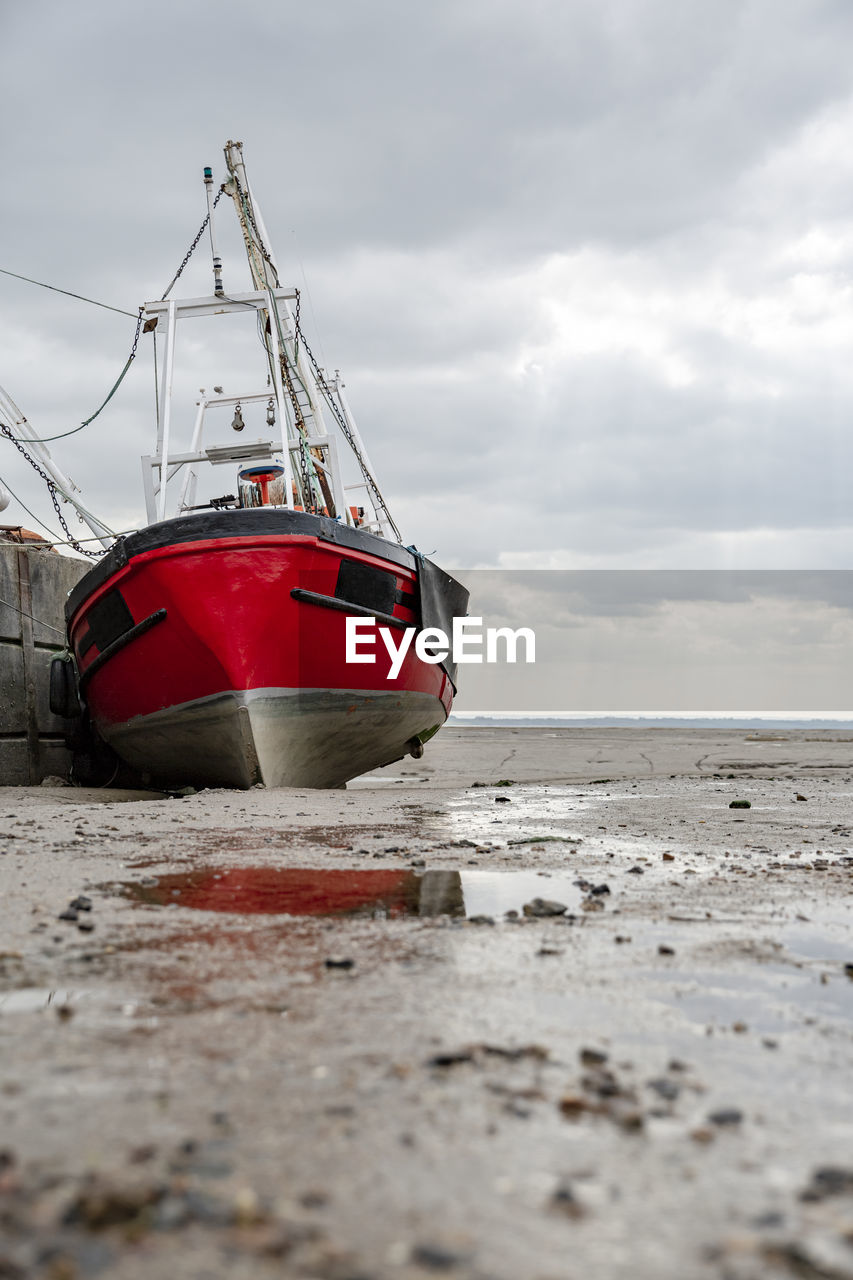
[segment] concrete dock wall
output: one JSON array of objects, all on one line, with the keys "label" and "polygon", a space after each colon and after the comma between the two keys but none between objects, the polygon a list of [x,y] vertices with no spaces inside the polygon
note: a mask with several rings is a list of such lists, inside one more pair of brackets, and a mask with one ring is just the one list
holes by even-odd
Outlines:
[{"label": "concrete dock wall", "polygon": [[67,776],[70,760],[62,738],[68,723],[49,712],[49,669],[52,656],[65,646],[64,607],[67,593],[90,567],[84,562],[46,550],[0,541],[0,786],[37,784],[47,775]]}]

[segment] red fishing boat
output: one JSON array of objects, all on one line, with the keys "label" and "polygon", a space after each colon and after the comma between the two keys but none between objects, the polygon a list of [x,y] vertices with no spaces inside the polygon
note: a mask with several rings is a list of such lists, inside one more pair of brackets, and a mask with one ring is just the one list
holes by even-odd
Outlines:
[{"label": "red fishing boat", "polygon": [[[214,200],[212,172],[205,169],[215,291],[207,297],[146,303],[143,319],[165,346],[158,400],[156,449],[142,460],[148,525],[114,542],[70,594],[66,608],[70,650],[52,672],[52,707],[66,716],[74,713],[130,767],[155,783],[171,786],[333,786],[410,753],[416,757],[448,716],[454,692],[454,663],[410,644],[394,676],[389,648],[377,643],[372,660],[348,660],[347,618],[372,618],[392,635],[437,628],[450,635],[453,618],[465,614],[468,592],[448,574],[400,539],[337,374],[331,378],[318,365],[301,329],[299,291],[281,286],[267,235],[245,173],[240,143],[227,143],[227,178]],[[188,447],[176,448],[172,399],[177,325],[188,319],[248,315],[257,326],[265,384],[228,396],[220,386],[198,398]],[[212,213],[223,194],[233,201],[249,260],[253,289],[247,293],[225,293]],[[230,466],[235,492],[199,498],[200,476]],[[208,425],[227,421],[238,435],[210,444]],[[257,439],[244,441],[245,416],[260,418],[264,429]]]}]

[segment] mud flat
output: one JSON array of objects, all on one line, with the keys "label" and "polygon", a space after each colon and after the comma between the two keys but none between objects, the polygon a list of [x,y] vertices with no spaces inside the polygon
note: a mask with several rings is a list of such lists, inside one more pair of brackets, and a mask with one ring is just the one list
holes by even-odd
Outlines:
[{"label": "mud flat", "polygon": [[838,733],[603,730],[455,729],[443,733],[420,762],[407,761],[336,791],[209,791],[176,798],[46,787],[0,790],[0,1276],[39,1280],[299,1276],[346,1280],[392,1280],[444,1275],[469,1280],[853,1278],[853,909],[853,735]]}]

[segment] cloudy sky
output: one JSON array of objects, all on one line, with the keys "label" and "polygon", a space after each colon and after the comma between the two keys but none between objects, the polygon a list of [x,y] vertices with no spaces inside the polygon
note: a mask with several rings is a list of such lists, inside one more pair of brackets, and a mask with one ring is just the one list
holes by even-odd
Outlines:
[{"label": "cloudy sky", "polygon": [[[853,574],[849,571],[737,571],[479,570],[464,574],[483,627],[530,628],[535,633],[535,662],[529,663],[527,646],[519,640],[515,663],[460,665],[456,711],[621,712],[840,714],[853,721]],[[470,645],[473,655],[484,646]]]},{"label": "cloudy sky", "polygon": [[[436,0],[421,6],[401,0],[242,0],[150,0],[145,4],[0,0],[0,67],[4,114],[1,267],[130,310],[163,292],[204,214],[202,165],[223,177],[222,144],[239,137],[284,277],[304,289],[306,319],[323,363],[338,367],[403,536],[451,567],[560,568],[849,568],[853,551],[853,288],[853,7],[841,0]],[[75,426],[97,407],[127,357],[134,321],[0,275],[0,381],[43,435]],[[148,339],[120,394],[94,425],[54,449],[93,507],[120,529],[142,519],[138,456],[153,446],[153,380]],[[190,426],[195,388],[235,379],[239,343],[215,358],[196,329],[187,344],[182,425]],[[45,491],[8,444],[0,443],[0,476],[54,528]],[[248,287],[240,244],[221,218],[228,288]],[[209,256],[203,243],[186,276],[187,295],[210,292]],[[14,501],[0,520],[33,524]]]}]

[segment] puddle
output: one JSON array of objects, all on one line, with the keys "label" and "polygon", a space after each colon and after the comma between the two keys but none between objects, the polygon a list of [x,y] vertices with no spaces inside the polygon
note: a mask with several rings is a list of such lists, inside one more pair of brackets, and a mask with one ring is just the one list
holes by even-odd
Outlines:
[{"label": "puddle", "polygon": [[[726,1030],[736,1022],[744,1022],[752,1032],[771,1035],[817,1022],[824,1027],[836,1026],[848,1033],[853,1019],[853,982],[846,975],[844,967],[852,957],[849,913],[835,909],[813,919],[771,926],[772,942],[777,958],[761,959],[743,954],[736,973],[701,967],[638,968],[635,975],[653,998],[678,1009],[687,1023],[700,1030],[708,1026]],[[679,952],[688,939],[670,930],[668,934]]]},{"label": "puddle", "polygon": [[223,869],[207,866],[188,872],[160,875],[110,886],[138,903],[164,907],[173,906],[239,914],[282,914],[301,916],[388,918],[447,915],[457,917],[488,915],[499,917],[511,909],[520,912],[524,904],[536,897],[563,902],[570,912],[579,907],[583,893],[573,882],[576,874],[542,875],[532,871],[478,871],[370,869],[303,869],[264,867]]},{"label": "puddle", "polygon": [[[835,931],[845,935],[843,939],[831,937],[811,921],[806,921],[789,926],[780,932],[789,951],[796,956],[825,966],[842,968],[846,964],[853,962],[853,944],[849,939],[849,920],[843,918],[821,922],[829,926],[835,926]],[[853,982],[850,982],[850,991],[853,996]]]},{"label": "puddle", "polygon": [[428,820],[431,836],[472,839],[482,844],[502,844],[521,839],[533,843],[535,837],[540,835],[548,840],[562,839],[569,843],[578,843],[581,836],[569,829],[573,814],[592,808],[595,803],[575,788],[537,785],[514,785],[510,787],[479,787],[448,799],[440,818]]},{"label": "puddle", "polygon": [[0,994],[0,1016],[10,1014],[36,1012],[69,1006],[75,1006],[89,993],[80,991],[43,988],[22,988]]},{"label": "puddle", "polygon": [[[715,971],[674,974],[676,989],[666,1000],[681,1011],[686,1020],[699,1026],[730,1027],[734,1021],[743,1021],[753,1033],[774,1034],[815,1020],[825,1024],[837,1021],[848,1025],[853,1019],[853,984],[842,975],[824,985],[817,974],[800,972],[788,967],[769,965],[756,972],[726,977]],[[639,972],[638,976],[646,981],[663,975]]]}]

